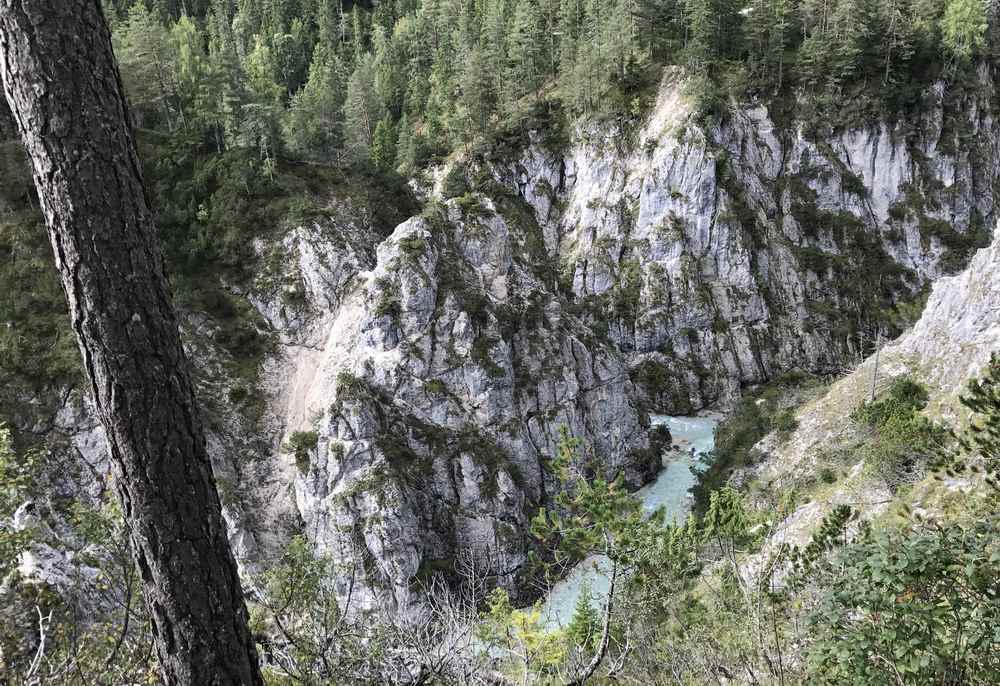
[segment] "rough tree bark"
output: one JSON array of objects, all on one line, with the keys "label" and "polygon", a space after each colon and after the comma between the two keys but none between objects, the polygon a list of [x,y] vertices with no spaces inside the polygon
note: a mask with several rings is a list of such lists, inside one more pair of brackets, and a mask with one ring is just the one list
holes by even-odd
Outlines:
[{"label": "rough tree bark", "polygon": [[192,383],[165,274],[108,29],[98,0],[0,0],[0,77],[19,132],[32,161],[34,177],[85,366],[107,436],[116,483],[142,578],[163,677],[168,685],[263,684],[236,566],[229,545]]}]

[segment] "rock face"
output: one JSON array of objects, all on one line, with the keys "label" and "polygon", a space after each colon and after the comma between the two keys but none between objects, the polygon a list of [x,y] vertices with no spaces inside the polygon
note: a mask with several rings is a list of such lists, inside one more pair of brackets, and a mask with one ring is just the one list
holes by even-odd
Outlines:
[{"label": "rock face", "polygon": [[[195,313],[185,318],[188,344],[199,368],[199,390],[212,418],[212,449],[234,546],[246,569],[254,570],[298,531],[341,565],[341,592],[355,611],[380,606],[405,616],[418,611],[421,583],[436,574],[450,579],[468,559],[512,591],[519,592],[531,541],[526,529],[535,510],[549,502],[555,485],[544,469],[565,426],[595,458],[594,471],[621,472],[636,486],[650,479],[658,463],[659,447],[649,433],[648,410],[680,414],[737,398],[740,389],[795,369],[838,371],[870,350],[876,332],[891,334],[900,324],[889,315],[944,273],[958,271],[998,217],[994,194],[1000,172],[1000,139],[990,74],[963,94],[933,90],[916,123],[877,121],[853,131],[827,135],[780,123],[763,108],[741,110],[710,131],[694,124],[679,75],[668,73],[651,116],[635,131],[596,122],[574,130],[567,145],[553,151],[538,133],[503,154],[462,161],[477,191],[436,203],[385,235],[346,204],[329,206],[326,217],[256,247],[265,268],[243,295],[259,312],[277,340],[277,351],[266,360],[256,388],[245,389],[227,375],[225,357],[212,342],[213,323]],[[61,412],[62,432],[100,473],[99,430],[82,400]],[[957,309],[977,288],[975,278],[951,300],[934,295],[928,310]],[[925,344],[961,346],[965,336],[986,336],[970,318],[949,341]],[[256,420],[241,411],[248,395],[261,401]],[[921,340],[950,334],[927,328]],[[436,187],[448,186],[442,169]]]},{"label": "rock face", "polygon": [[[909,331],[879,352],[876,391],[884,390],[896,377],[908,376],[926,384],[931,400],[924,414],[960,429],[966,412],[957,400],[969,381],[980,376],[994,353],[1000,352],[1000,224],[989,247],[978,251],[966,269],[958,275],[937,280],[920,320]],[[792,484],[814,477],[823,466],[837,465],[830,455],[830,448],[853,446],[857,430],[847,418],[870,394],[876,367],[876,358],[872,356],[851,373],[833,384],[826,393],[797,411],[798,427],[784,440],[774,433],[755,446],[763,461],[750,473],[770,492],[790,492]],[[761,554],[749,557],[746,569],[752,574],[781,543],[805,545],[826,515],[837,505],[851,505],[866,519],[874,518],[886,511],[895,498],[882,481],[871,474],[863,461],[850,465],[838,482],[814,494],[810,501],[797,508],[775,527]],[[909,497],[913,509],[934,515],[946,499],[973,488],[981,476],[945,478],[940,482],[930,476],[913,485]]]},{"label": "rock face", "polygon": [[678,75],[667,75],[652,116],[636,134],[597,125],[577,132],[567,152],[552,153],[536,141],[518,158],[493,164],[498,176],[533,206],[550,250],[558,251],[567,284],[576,298],[593,306],[592,324],[602,327],[625,354],[653,404],[668,412],[682,413],[735,397],[741,386],[762,382],[792,368],[833,371],[870,348],[877,329],[889,334],[894,327],[876,324],[884,307],[912,297],[940,274],[957,271],[975,248],[985,245],[996,217],[995,196],[1000,165],[1000,134],[990,76],[983,72],[977,92],[958,94],[933,89],[919,119],[902,122],[874,121],[863,128],[826,136],[797,127],[783,129],[764,107],[735,112],[724,125],[707,131],[693,125]]},{"label": "rock face", "polygon": [[[550,490],[542,460],[554,455],[563,425],[603,459],[598,467],[609,476],[622,470],[635,486],[649,480],[658,461],[647,436],[648,420],[640,414],[622,355],[583,326],[546,280],[542,256],[527,254],[531,225],[517,227],[486,197],[450,201],[400,225],[378,248],[367,269],[345,277],[345,262],[302,259],[310,231],[298,235],[302,283],[326,327],[306,327],[284,343],[285,354],[274,362],[270,377],[292,380],[276,402],[284,404],[283,422],[289,442],[297,444],[295,485],[296,505],[318,550],[344,563],[343,592],[362,610],[377,604],[406,614],[414,603],[416,587],[432,573],[454,571],[456,559],[466,553],[514,592],[530,547],[527,522]],[[307,284],[344,284],[353,284],[339,296],[321,293]],[[278,308],[264,307],[276,320]]]}]

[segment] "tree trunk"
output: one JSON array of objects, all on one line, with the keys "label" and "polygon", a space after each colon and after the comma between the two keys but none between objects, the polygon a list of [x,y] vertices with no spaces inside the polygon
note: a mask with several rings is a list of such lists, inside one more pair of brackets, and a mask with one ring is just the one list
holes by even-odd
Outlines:
[{"label": "tree trunk", "polygon": [[6,97],[33,165],[34,177],[85,365],[108,441],[116,484],[143,582],[162,674],[167,685],[263,685],[234,558],[230,551],[204,435],[144,187],[125,100],[99,0],[0,0],[0,72]]}]

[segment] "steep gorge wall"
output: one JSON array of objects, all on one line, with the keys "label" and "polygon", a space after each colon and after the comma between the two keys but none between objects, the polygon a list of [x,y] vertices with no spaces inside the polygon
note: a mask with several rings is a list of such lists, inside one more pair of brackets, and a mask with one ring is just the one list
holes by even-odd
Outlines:
[{"label": "steep gorge wall", "polygon": [[[332,203],[320,218],[255,246],[264,269],[242,294],[260,312],[277,343],[255,388],[246,389],[228,375],[211,320],[194,312],[184,317],[188,343],[199,369],[200,395],[212,414],[212,449],[236,552],[249,570],[266,563],[297,530],[341,565],[341,591],[359,610],[379,605],[406,614],[419,607],[419,583],[434,574],[451,576],[460,557],[470,556],[498,582],[518,592],[531,543],[526,529],[534,509],[550,501],[553,485],[544,468],[565,425],[608,475],[621,469],[635,486],[650,479],[658,465],[658,436],[649,436],[648,410],[683,413],[736,398],[741,388],[795,369],[837,371],[865,352],[876,330],[893,330],[892,310],[943,273],[957,270],[994,220],[1000,152],[990,75],[983,73],[979,87],[963,94],[933,91],[916,124],[879,122],[824,138],[776,124],[764,108],[741,110],[711,131],[694,125],[682,82],[668,74],[652,114],[636,133],[596,122],[578,130],[558,152],[547,148],[539,134],[509,154],[466,164],[494,181],[404,222],[387,237],[348,204]],[[100,482],[101,434],[79,393],[54,403],[60,423],[35,423],[95,465],[91,479]],[[260,416],[243,410],[259,400]]]},{"label": "steep gorge wall", "polygon": [[980,89],[961,95],[933,91],[916,125],[878,123],[826,138],[808,137],[801,127],[781,131],[763,108],[742,111],[708,132],[694,125],[682,84],[667,76],[652,115],[638,133],[628,138],[613,126],[593,124],[577,131],[566,149],[547,150],[540,133],[512,157],[465,162],[470,177],[497,179],[399,226],[354,277],[316,263],[299,270],[303,284],[349,284],[338,301],[314,294],[305,299],[325,324],[291,346],[276,376],[295,379],[275,418],[289,431],[315,432],[315,447],[295,478],[297,507],[316,546],[363,572],[364,604],[391,599],[402,609],[413,601],[413,580],[447,569],[464,550],[481,555],[492,573],[511,587],[531,545],[524,532],[532,510],[547,500],[543,460],[555,451],[558,427],[565,425],[604,460],[605,469],[626,468],[636,484],[651,473],[644,411],[685,412],[734,399],[744,385],[761,383],[790,370],[838,371],[862,356],[876,331],[889,332],[894,324],[887,313],[946,271],[960,268],[996,217],[995,193],[1000,161],[989,76],[984,72]]},{"label": "steep gorge wall", "polygon": [[592,304],[591,324],[602,329],[627,356],[652,405],[665,412],[682,413],[735,398],[742,386],[759,383],[793,369],[835,373],[871,351],[876,335],[894,335],[900,330],[891,313],[942,274],[959,270],[976,247],[984,246],[997,215],[1000,141],[992,74],[982,70],[978,83],[962,92],[934,87],[918,110],[897,121],[874,121],[854,130],[824,135],[800,125],[778,124],[764,107],[736,111],[723,125],[707,130],[694,126],[679,76],[668,74],[651,118],[632,136],[613,127],[591,126],[576,132],[568,151],[552,152],[536,141],[518,159],[491,164],[495,174],[534,208],[550,249],[558,252],[566,282],[575,299]]},{"label": "steep gorge wall", "polygon": [[[529,517],[547,500],[551,487],[542,462],[555,454],[562,425],[601,458],[600,468],[609,476],[622,470],[636,487],[657,471],[658,451],[649,449],[648,419],[639,412],[623,358],[613,347],[594,338],[545,282],[544,269],[524,249],[526,239],[488,198],[448,202],[400,225],[377,249],[374,261],[345,268],[343,260],[306,260],[320,227],[299,231],[287,248],[297,255],[306,308],[316,313],[323,326],[309,325],[288,335],[267,376],[281,389],[271,404],[287,435],[309,436],[309,448],[299,454],[294,480],[296,506],[318,551],[332,555],[352,571],[341,579],[358,607],[391,606],[404,613],[415,600],[414,583],[435,572],[450,573],[461,554],[473,555],[480,568],[517,593],[530,544],[527,535]],[[281,327],[282,306],[262,304],[262,309]],[[316,284],[351,284],[338,298]]]}]

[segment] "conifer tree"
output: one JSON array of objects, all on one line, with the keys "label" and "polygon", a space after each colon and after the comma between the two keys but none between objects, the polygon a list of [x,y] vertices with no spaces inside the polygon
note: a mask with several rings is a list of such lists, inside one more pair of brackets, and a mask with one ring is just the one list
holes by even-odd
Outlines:
[{"label": "conifer tree", "polygon": [[490,75],[481,50],[477,47],[472,47],[466,51],[463,57],[460,79],[461,86],[458,105],[463,123],[465,141],[476,137],[485,135],[494,104]]},{"label": "conifer tree", "polygon": [[345,144],[348,153],[356,160],[366,160],[370,158],[375,129],[382,116],[379,99],[375,90],[375,73],[373,56],[368,52],[361,56],[348,81],[344,106]]},{"label": "conifer tree", "polygon": [[716,41],[716,19],[713,15],[713,8],[709,0],[686,0],[684,8],[687,38],[685,49],[687,65],[695,72],[705,72],[718,56]]},{"label": "conifer tree", "polygon": [[640,22],[640,32],[649,55],[652,59],[666,61],[672,60],[683,43],[684,32],[684,0],[638,0],[635,12]]},{"label": "conifer tree", "polygon": [[372,162],[377,169],[385,171],[392,168],[396,158],[396,132],[389,116],[385,115],[378,123],[374,133],[372,147]]},{"label": "conifer tree", "polygon": [[883,66],[883,83],[887,84],[895,80],[895,75],[912,57],[915,47],[914,27],[910,20],[908,0],[886,0],[878,7],[881,33],[885,37],[880,41],[871,41],[880,55]]},{"label": "conifer tree", "polygon": [[547,42],[543,32],[542,17],[537,0],[518,0],[509,31],[508,53],[510,68],[510,82],[515,90],[516,96],[537,92],[541,85],[546,70],[547,58],[545,52]]},{"label": "conifer tree", "polygon": [[142,114],[159,115],[169,131],[173,130],[176,123],[176,93],[169,32],[143,0],[139,1],[130,8],[121,32],[115,36],[116,40],[115,52],[125,75],[125,86],[134,107]]},{"label": "conifer tree", "polygon": [[345,84],[339,59],[335,54],[324,53],[322,58],[313,61],[307,82],[293,97],[283,118],[283,135],[289,150],[307,159],[326,161],[335,159],[337,150],[342,144],[341,130],[344,92]]},{"label": "conifer tree", "polygon": [[600,638],[600,616],[593,604],[593,594],[589,582],[584,582],[581,586],[570,622],[566,629],[567,636],[574,645],[589,651],[594,651]]},{"label": "conifer tree", "polygon": [[507,27],[506,0],[485,0],[485,10],[482,33],[480,42],[483,63],[490,76],[491,90],[502,111],[506,109],[510,101],[510,86],[507,76],[506,31]]},{"label": "conifer tree", "polygon": [[774,83],[777,89],[781,88],[784,76],[784,55],[791,39],[793,12],[793,6],[791,0],[753,0],[750,6],[746,23],[746,40],[752,67],[765,82]]}]

